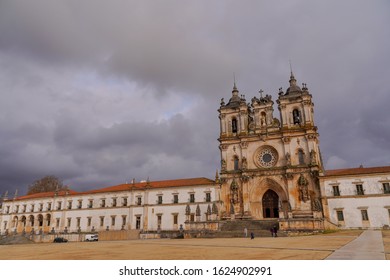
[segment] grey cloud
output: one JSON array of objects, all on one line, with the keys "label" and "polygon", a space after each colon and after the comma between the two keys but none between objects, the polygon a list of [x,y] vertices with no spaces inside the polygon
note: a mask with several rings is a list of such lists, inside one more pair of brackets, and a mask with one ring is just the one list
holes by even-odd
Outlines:
[{"label": "grey cloud", "polygon": [[75,188],[94,188],[149,176],[154,179],[202,176],[212,177],[219,164],[218,134],[219,126],[217,111],[220,98],[228,99],[231,94],[234,71],[240,92],[249,100],[262,88],[276,100],[278,87],[287,88],[291,61],[298,82],[306,82],[313,95],[323,157],[327,168],[388,164],[388,126],[390,119],[386,112],[390,57],[389,4],[385,1],[370,2],[362,1],[271,1],[184,2],[180,1],[71,1],[61,2],[45,0],[29,1],[0,1],[0,193],[7,189],[24,188],[35,179],[53,173]]}]

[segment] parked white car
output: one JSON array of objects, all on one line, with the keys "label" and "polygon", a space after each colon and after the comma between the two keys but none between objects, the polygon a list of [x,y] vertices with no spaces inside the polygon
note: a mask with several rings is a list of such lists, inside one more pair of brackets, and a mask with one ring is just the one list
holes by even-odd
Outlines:
[{"label": "parked white car", "polygon": [[98,241],[98,234],[87,234],[85,237],[85,241]]}]

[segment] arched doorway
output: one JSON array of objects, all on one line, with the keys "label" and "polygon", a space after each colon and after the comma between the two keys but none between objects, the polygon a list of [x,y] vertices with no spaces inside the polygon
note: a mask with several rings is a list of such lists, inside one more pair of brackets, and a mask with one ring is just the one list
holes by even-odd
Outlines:
[{"label": "arched doorway", "polygon": [[278,218],[279,216],[279,197],[276,192],[272,190],[269,190],[264,193],[262,200],[263,214],[264,219],[265,218]]}]

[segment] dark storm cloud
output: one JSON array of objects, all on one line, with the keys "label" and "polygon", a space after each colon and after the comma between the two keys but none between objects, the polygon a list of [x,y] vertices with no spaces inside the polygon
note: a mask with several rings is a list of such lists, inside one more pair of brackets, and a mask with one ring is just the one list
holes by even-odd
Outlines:
[{"label": "dark storm cloud", "polygon": [[[352,167],[360,165],[390,165],[388,146],[390,117],[387,113],[390,56],[389,5],[386,1],[214,1],[47,1],[2,0],[0,7],[0,192],[17,188],[23,190],[34,180],[49,174],[58,176],[75,189],[95,188],[137,179],[161,179],[202,176],[212,177],[219,166],[218,134],[219,126],[217,111],[220,98],[230,98],[234,71],[240,92],[249,100],[262,88],[276,100],[278,87],[288,88],[290,59],[298,82],[307,82],[315,104],[315,115],[321,138],[322,155],[327,168]],[[275,107],[275,117],[280,117]]]}]

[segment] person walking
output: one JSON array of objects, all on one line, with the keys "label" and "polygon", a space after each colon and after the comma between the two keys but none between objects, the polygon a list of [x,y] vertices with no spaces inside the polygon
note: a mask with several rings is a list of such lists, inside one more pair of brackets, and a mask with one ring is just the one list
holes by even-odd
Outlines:
[{"label": "person walking", "polygon": [[248,236],[248,231],[246,227],[244,229],[244,237],[247,238]]},{"label": "person walking", "polygon": [[274,230],[271,226],[270,230],[272,238],[273,236],[274,238]]},{"label": "person walking", "polygon": [[274,237],[277,237],[277,232],[278,230],[276,226],[274,226],[273,229],[273,233]]},{"label": "person walking", "polygon": [[250,236],[251,234],[251,239],[254,239],[254,233],[252,231],[251,233]]}]

